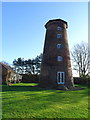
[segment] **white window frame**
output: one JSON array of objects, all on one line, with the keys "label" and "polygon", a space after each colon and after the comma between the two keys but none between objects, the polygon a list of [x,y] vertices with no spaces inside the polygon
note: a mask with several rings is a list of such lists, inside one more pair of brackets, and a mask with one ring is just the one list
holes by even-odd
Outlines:
[{"label": "white window frame", "polygon": [[[65,72],[57,72],[57,83],[60,84],[64,84],[65,82]],[[63,74],[63,79],[62,77]]]},{"label": "white window frame", "polygon": [[62,38],[62,34],[57,34],[57,38]]},{"label": "white window frame", "polygon": [[62,27],[58,26],[57,29],[58,31],[62,30]]},{"label": "white window frame", "polygon": [[59,49],[62,48],[62,44],[57,44],[57,48]]},{"label": "white window frame", "polygon": [[58,56],[58,58],[57,58],[60,63],[63,59],[62,56]]}]

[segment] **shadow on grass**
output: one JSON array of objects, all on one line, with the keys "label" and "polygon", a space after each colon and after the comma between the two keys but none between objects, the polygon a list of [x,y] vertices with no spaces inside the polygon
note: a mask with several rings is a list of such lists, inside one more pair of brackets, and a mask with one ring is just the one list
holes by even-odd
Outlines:
[{"label": "shadow on grass", "polygon": [[[56,113],[57,115],[60,108],[57,106],[62,106],[63,104],[63,110],[68,111],[66,110],[72,109],[72,113],[74,109],[74,105],[73,107],[71,106],[75,104],[75,109],[79,109],[77,108],[76,107],[77,103],[78,103],[87,96],[87,89],[82,90],[78,91],[67,91],[55,90],[51,90],[46,92],[39,92],[37,91],[41,91],[45,90],[46,91],[46,89],[43,89],[37,86],[21,86],[17,85],[19,86],[4,86],[2,87],[3,91],[3,92],[12,91],[18,92],[19,90],[20,92],[27,91],[32,91],[29,93],[30,92],[26,93],[28,92],[22,94],[21,99],[19,95],[22,93],[20,93],[14,96],[14,94],[12,94],[12,92],[7,96],[8,95],[4,95],[3,98],[6,99],[7,102],[5,103],[3,103],[3,110],[5,109],[4,107],[6,104],[6,107],[8,102],[10,108],[9,109],[13,107],[11,106],[17,106],[19,107],[15,107],[17,108],[13,110],[16,111],[16,114],[20,109],[20,113],[22,111],[26,113],[26,111],[24,110],[31,111],[29,110],[34,111],[37,112],[35,113],[42,112],[42,114],[45,114],[42,111],[45,109],[50,111],[52,114],[52,110],[55,109],[56,109]],[[70,103],[71,107],[68,108],[67,105],[69,106]],[[63,119],[62,120],[67,120],[69,119]],[[3,111],[3,115],[4,113],[6,111]],[[49,109],[51,109],[52,108],[51,112]],[[70,119],[69,120],[73,120],[74,119]],[[27,110],[27,109],[28,108],[30,109]],[[46,114],[47,116],[49,115],[47,114]],[[57,118],[59,116],[58,114]],[[24,99],[23,97],[24,94]],[[55,120],[57,119],[52,119]],[[75,119],[78,120],[80,119]],[[86,119],[81,119],[84,120]],[[10,117],[12,117],[11,115]],[[62,119],[60,118],[60,120]],[[32,120],[34,120],[33,118]],[[36,92],[33,92],[34,91]]]},{"label": "shadow on grass", "polygon": [[44,89],[43,89],[37,86],[21,86],[17,85],[19,86],[2,86],[2,92],[11,91],[23,91],[21,92],[26,91],[37,91],[46,90]]},{"label": "shadow on grass", "polygon": [[86,119],[90,120],[87,118],[8,118],[10,119],[6,118],[1,119],[4,120],[47,120],[45,119],[50,120],[88,120]]},{"label": "shadow on grass", "polygon": [[[12,86],[3,85],[2,88],[2,92],[13,91],[21,91],[19,92],[23,91],[21,92],[26,91],[38,91],[51,90],[55,91],[56,90],[56,92],[60,93],[64,92],[60,90],[52,89],[42,88],[37,85],[34,86],[30,85],[26,86],[22,85],[23,86],[17,85],[14,86],[10,85]],[[82,88],[81,85],[80,87]],[[71,91],[73,91],[72,89]],[[84,89],[85,89],[85,88],[84,87]],[[76,91],[76,90],[75,89],[75,91]]]},{"label": "shadow on grass", "polygon": [[[35,104],[33,105],[35,106],[43,106],[43,103],[47,109],[48,106],[49,108],[50,106],[51,105],[59,104],[63,104],[66,105],[64,104],[76,103],[81,102],[79,101],[83,99],[83,98],[88,96],[87,92],[88,91],[84,89],[84,91],[67,91],[51,90],[46,92],[42,92],[38,94],[36,93],[39,91],[46,91],[46,89],[43,89],[36,86],[2,86],[4,87],[3,90],[4,88],[3,92],[10,91],[15,91],[13,92],[20,91],[20,92],[27,91],[32,91],[28,94],[25,93],[24,95],[26,98],[25,100],[25,97],[22,101],[22,102],[26,103],[25,102],[29,100],[30,101]],[[15,96],[12,96],[8,97],[3,97],[3,99],[14,99],[16,100],[11,102],[8,104],[13,104],[11,103],[15,104],[17,100],[18,105],[19,104],[21,104],[21,101],[22,100],[15,99]],[[36,107],[35,110],[39,111],[37,110],[39,110],[38,107]],[[31,92],[36,91],[33,93]]]}]

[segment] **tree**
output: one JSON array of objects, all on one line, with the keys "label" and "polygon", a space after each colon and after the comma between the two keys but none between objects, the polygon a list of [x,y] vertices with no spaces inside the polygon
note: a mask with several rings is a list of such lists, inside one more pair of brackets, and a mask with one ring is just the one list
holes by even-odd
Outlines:
[{"label": "tree", "polygon": [[42,52],[40,55],[35,58],[35,64],[36,62],[35,66],[35,70],[36,74],[40,74],[41,67],[42,57]]},{"label": "tree", "polygon": [[16,61],[16,58],[13,62],[13,66],[15,66],[13,68],[17,73],[22,74],[40,74],[40,70],[42,58],[42,54],[40,54],[40,55],[35,58],[36,59],[31,59],[25,60],[21,58],[18,58]]},{"label": "tree", "polygon": [[89,73],[88,68],[90,64],[90,61],[88,55],[88,47],[87,43],[83,42],[79,44],[77,44],[75,45],[72,52],[71,53],[72,57],[72,61],[74,62],[73,68],[74,66],[74,70],[77,70],[79,72],[79,76],[82,77],[83,76],[87,76]]},{"label": "tree", "polygon": [[27,71],[26,69],[27,74],[32,74],[32,68],[33,64],[32,66],[32,61],[33,60],[29,59],[25,61],[28,61],[26,62],[27,68],[26,66]]},{"label": "tree", "polygon": [[31,59],[27,59],[29,60],[25,60],[24,63],[25,70],[25,74],[31,74]]},{"label": "tree", "polygon": [[22,74],[23,74],[24,68],[24,59],[20,58],[19,57],[16,61],[16,58],[13,62],[14,69],[17,73]]},{"label": "tree", "polygon": [[13,64],[13,68],[17,73],[17,68],[18,70],[17,65],[18,67],[17,61],[18,60],[14,59]]}]

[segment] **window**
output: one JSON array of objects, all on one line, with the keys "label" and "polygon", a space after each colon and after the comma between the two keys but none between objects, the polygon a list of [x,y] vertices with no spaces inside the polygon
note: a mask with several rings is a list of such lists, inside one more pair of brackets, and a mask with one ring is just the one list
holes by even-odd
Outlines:
[{"label": "window", "polygon": [[57,34],[57,38],[62,38],[62,34]]},{"label": "window", "polygon": [[65,82],[65,73],[63,72],[57,72],[57,83],[60,84],[64,84]]},{"label": "window", "polygon": [[62,60],[62,56],[58,56],[58,61],[61,62]]},{"label": "window", "polygon": [[59,26],[57,28],[58,31],[63,29]]},{"label": "window", "polygon": [[62,48],[62,44],[57,44],[57,48]]}]

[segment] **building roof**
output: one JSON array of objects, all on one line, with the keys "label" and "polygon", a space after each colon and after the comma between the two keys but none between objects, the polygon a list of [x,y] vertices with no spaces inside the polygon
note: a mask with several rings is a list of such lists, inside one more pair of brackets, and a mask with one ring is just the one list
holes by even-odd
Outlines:
[{"label": "building roof", "polygon": [[8,72],[10,70],[15,73],[15,71],[8,65],[4,63],[0,62],[0,67],[2,66],[6,69],[7,69]]},{"label": "building roof", "polygon": [[45,27],[47,28],[47,25],[52,22],[62,22],[66,24],[66,29],[68,27],[67,22],[61,19],[52,19],[54,20],[50,20],[46,23]]}]

